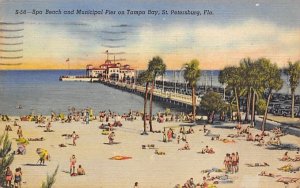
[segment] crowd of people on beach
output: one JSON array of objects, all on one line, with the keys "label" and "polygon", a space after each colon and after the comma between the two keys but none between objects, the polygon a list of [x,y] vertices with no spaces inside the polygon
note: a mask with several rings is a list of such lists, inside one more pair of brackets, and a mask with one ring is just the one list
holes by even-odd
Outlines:
[{"label": "crowd of people on beach", "polygon": [[227,173],[237,173],[239,170],[239,156],[238,152],[234,153],[231,153],[233,154],[227,153],[225,157],[224,162],[225,169]]},{"label": "crowd of people on beach", "polygon": [[[39,124],[45,124],[45,132],[51,132],[52,122],[68,123],[81,121],[83,124],[88,125],[90,121],[96,120],[102,124],[98,127],[107,131],[108,144],[112,145],[116,143],[115,140],[117,129],[114,128],[122,126],[121,121],[133,121],[139,118],[150,118],[139,112],[130,111],[121,115],[111,111],[100,111],[96,117],[90,107],[83,110],[76,110],[75,108],[71,108],[67,116],[62,113],[57,114],[52,112],[50,118],[40,115],[30,115],[21,117],[21,120],[26,121],[33,121]],[[257,142],[259,146],[270,145],[281,145],[280,136],[283,136],[284,134],[281,128],[275,128],[271,131],[274,135],[264,131],[261,132],[254,135],[250,125],[244,128],[239,122],[235,128],[236,132],[232,138],[243,137],[248,141]],[[162,132],[163,136],[163,142],[172,143],[174,139],[179,145],[182,141],[183,145],[177,150],[191,150],[190,137],[188,142],[187,135],[196,133],[193,126],[170,126],[164,128]],[[225,172],[225,174],[234,174],[239,172],[239,166],[240,160],[238,151],[231,153],[226,153],[223,161]],[[179,122],[183,121],[188,122],[190,121],[190,115],[182,113],[174,114],[157,113],[156,115],[152,116],[152,120],[156,120],[158,123],[169,122]],[[14,176],[11,170],[8,167],[5,174],[6,176],[6,185],[11,186],[13,179],[16,186],[21,187],[22,172],[21,168],[17,168]],[[182,187],[185,188],[196,188],[198,187],[205,188],[209,186],[209,182],[215,178],[207,176],[208,177],[203,177],[199,183],[195,183],[193,177],[187,180]],[[70,176],[85,175],[86,173],[81,164],[77,166],[77,160],[74,154],[70,159]],[[38,147],[36,151],[40,157],[38,162],[40,165],[44,165],[46,160],[50,160],[50,156],[47,150]],[[211,136],[213,141],[214,139],[219,140],[220,135],[213,135],[206,125],[202,125],[203,129],[199,129],[204,132],[204,136]],[[213,147],[207,145],[197,153],[208,154],[213,154],[216,152]],[[286,151],[281,159],[283,161],[296,161],[300,160],[300,157],[296,155],[295,159],[290,157]],[[18,127],[17,132],[18,139],[24,139],[22,127],[15,121],[13,125]],[[76,147],[76,141],[79,137],[77,133],[74,130],[70,136],[72,140],[72,145]],[[19,149],[18,154],[25,154],[24,149],[26,152],[26,144],[22,143],[23,150]],[[1,115],[2,120],[9,121],[10,117]],[[158,154],[165,153],[158,150],[154,151]],[[265,137],[270,137],[269,141],[265,141]],[[10,127],[6,127],[8,132]],[[177,127],[179,131],[175,133]],[[134,187],[138,187],[137,183]]]}]

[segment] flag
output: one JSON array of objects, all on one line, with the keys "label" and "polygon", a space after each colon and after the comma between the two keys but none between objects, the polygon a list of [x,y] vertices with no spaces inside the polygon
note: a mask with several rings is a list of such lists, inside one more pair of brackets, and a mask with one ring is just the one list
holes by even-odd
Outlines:
[{"label": "flag", "polygon": [[66,62],[71,61],[68,59],[70,58],[66,59]]}]

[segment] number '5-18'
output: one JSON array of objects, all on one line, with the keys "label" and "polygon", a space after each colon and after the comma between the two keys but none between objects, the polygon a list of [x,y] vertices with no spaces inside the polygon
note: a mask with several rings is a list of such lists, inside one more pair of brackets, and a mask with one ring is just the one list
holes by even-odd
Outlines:
[{"label": "number '5-18'", "polygon": [[26,14],[26,10],[17,10],[16,9],[15,14]]}]

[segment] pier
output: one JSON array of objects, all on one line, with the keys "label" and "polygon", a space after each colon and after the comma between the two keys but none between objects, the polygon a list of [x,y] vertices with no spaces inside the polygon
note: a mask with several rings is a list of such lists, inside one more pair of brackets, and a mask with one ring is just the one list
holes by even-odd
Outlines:
[{"label": "pier", "polygon": [[[153,100],[158,101],[160,101],[178,106],[185,107],[192,106],[192,97],[189,95],[167,91],[166,91],[159,89],[154,89],[153,92]],[[145,92],[146,88],[145,87],[140,85],[130,84],[118,82],[104,80],[100,80],[99,82],[110,87],[137,94],[143,96]],[[199,106],[200,102],[200,98],[196,97],[196,106]],[[151,88],[151,87],[147,88],[150,92]]]}]

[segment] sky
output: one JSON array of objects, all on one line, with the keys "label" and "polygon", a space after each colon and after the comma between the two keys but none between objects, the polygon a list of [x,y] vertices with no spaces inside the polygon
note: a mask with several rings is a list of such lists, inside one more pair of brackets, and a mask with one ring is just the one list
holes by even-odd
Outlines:
[{"label": "sky", "polygon": [[[107,59],[106,51],[110,52],[108,58],[124,64],[128,64],[137,69],[145,69],[149,61],[155,56],[161,56],[169,69],[180,69],[184,63],[195,59],[199,59],[201,69],[206,70],[220,69],[230,65],[237,65],[242,58],[248,57],[255,59],[262,57],[269,58],[280,67],[286,66],[288,61],[300,60],[300,10],[300,1],[294,0],[220,0],[216,1],[202,0],[168,0],[164,1],[152,0],[113,0],[101,1],[40,0],[21,1],[13,0],[0,0],[0,70],[17,69],[85,69],[86,64],[100,65]],[[201,15],[190,14],[182,15],[174,14],[174,11],[199,11]],[[88,11],[95,10],[103,14],[76,14],[77,10]],[[47,9],[53,11],[60,10],[62,14],[46,14]],[[157,15],[148,14],[148,10],[159,11]],[[135,11],[145,11],[145,14],[129,14]],[[74,10],[74,14],[64,14],[64,11],[70,11]],[[163,10],[167,10],[168,14],[163,14]],[[114,12],[116,14],[105,14]],[[204,10],[208,10],[204,15]]]}]

